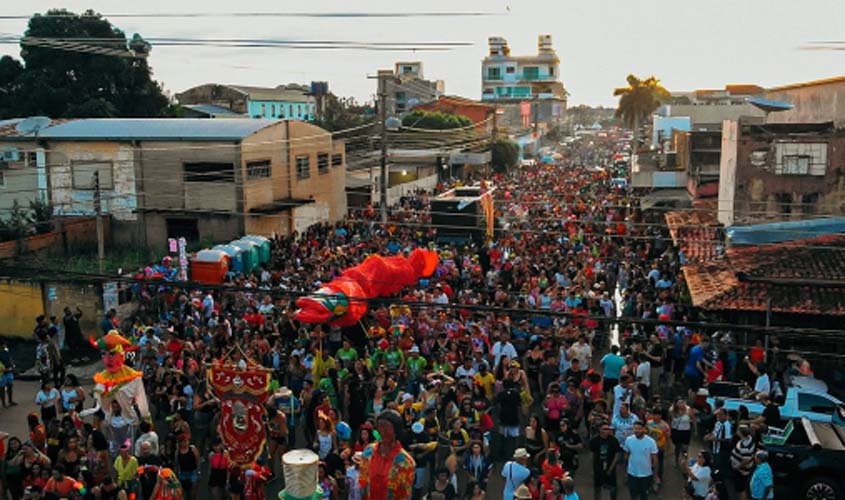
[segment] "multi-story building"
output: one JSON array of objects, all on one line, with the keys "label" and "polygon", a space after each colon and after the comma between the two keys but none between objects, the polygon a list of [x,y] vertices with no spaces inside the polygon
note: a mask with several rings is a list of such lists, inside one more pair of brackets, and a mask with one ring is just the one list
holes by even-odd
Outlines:
[{"label": "multi-story building", "polygon": [[[232,112],[254,118],[312,121],[316,115],[316,104],[311,88],[305,85],[294,84],[280,85],[274,88],[220,84],[204,84],[175,95],[179,104],[188,106],[207,105],[227,109]],[[210,117],[224,116],[218,111],[209,114],[205,108],[199,108]]]},{"label": "multi-story building", "polygon": [[832,122],[776,124],[739,120],[726,120],[722,129],[718,208],[718,221],[727,226],[802,219],[820,215],[842,215],[845,210],[845,186],[842,181],[845,162],[845,131],[835,128]]},{"label": "multi-story building", "polygon": [[434,101],[445,93],[445,83],[441,80],[428,80],[424,78],[422,62],[416,61],[412,62],[396,62],[393,70],[378,70],[378,83],[377,94],[384,94],[386,107],[386,116],[402,116],[416,106]]},{"label": "multi-story building", "polygon": [[[82,119],[59,122],[38,131],[38,145],[45,150],[50,200],[56,216],[95,216],[95,175],[99,178],[102,213],[109,215],[113,242],[162,248],[170,237],[183,237],[195,241],[227,241],[244,234],[287,234],[315,223],[338,221],[346,215],[345,177],[345,145],[320,128],[297,120],[265,120],[235,118],[223,120],[193,119]],[[0,135],[0,148],[27,138]]]},{"label": "multi-story building", "polygon": [[26,209],[35,201],[44,202],[48,200],[48,187],[45,163],[45,155],[43,146],[37,142],[37,128],[27,126],[33,123],[45,126],[52,122],[48,118],[20,119],[0,120],[0,219],[5,219],[15,204]]},{"label": "multi-story building", "polygon": [[535,122],[545,123],[550,126],[558,124],[562,121],[566,109],[567,93],[560,79],[560,60],[552,44],[551,35],[539,35],[538,40],[538,54],[528,56],[519,56],[511,55],[507,40],[501,37],[488,37],[489,53],[482,62],[482,101],[495,104],[503,110],[502,126],[511,129],[529,128]]}]

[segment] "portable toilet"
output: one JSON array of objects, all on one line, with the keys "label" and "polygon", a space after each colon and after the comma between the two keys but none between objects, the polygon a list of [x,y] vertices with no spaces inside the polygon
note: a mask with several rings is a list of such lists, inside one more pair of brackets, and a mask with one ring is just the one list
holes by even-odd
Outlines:
[{"label": "portable toilet", "polygon": [[233,241],[230,244],[242,250],[243,263],[244,273],[251,273],[258,269],[260,264],[258,246],[255,242],[241,239]]},{"label": "portable toilet", "polygon": [[206,249],[198,251],[191,260],[191,280],[206,284],[222,284],[228,271],[229,256],[221,250]]},{"label": "portable toilet", "polygon": [[270,262],[271,258],[271,243],[269,239],[263,236],[257,235],[248,235],[241,239],[251,241],[257,244],[259,248],[259,259],[262,264]]},{"label": "portable toilet", "polygon": [[244,268],[243,255],[244,251],[242,249],[230,244],[221,244],[213,247],[213,250],[219,250],[224,252],[228,255],[230,260],[229,265],[229,271],[233,273],[244,273]]}]

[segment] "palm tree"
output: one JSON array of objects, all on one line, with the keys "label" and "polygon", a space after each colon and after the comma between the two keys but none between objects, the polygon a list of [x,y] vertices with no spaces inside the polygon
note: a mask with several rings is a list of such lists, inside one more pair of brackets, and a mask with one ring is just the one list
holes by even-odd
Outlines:
[{"label": "palm tree", "polygon": [[652,76],[645,79],[641,79],[630,73],[627,78],[628,86],[614,89],[614,96],[620,96],[618,107],[615,114],[617,118],[621,118],[625,124],[634,131],[634,143],[637,144],[639,128],[642,120],[654,112],[662,103],[671,97],[670,93],[661,85],[659,80]]}]

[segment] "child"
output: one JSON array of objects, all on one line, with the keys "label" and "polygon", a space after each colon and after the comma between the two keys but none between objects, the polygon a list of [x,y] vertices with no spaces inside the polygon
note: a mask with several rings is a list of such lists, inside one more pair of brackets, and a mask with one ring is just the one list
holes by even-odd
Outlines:
[{"label": "child", "polygon": [[562,480],[563,486],[563,500],[580,500],[579,495],[575,491],[575,483],[573,479],[569,477]]}]

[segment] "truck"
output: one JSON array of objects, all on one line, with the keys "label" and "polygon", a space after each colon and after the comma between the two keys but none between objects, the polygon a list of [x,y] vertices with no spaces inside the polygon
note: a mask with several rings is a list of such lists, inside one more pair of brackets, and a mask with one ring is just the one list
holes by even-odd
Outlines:
[{"label": "truck", "polygon": [[776,494],[776,498],[788,498],[804,500],[842,500],[845,489],[845,427],[840,423],[827,423],[812,421],[806,417],[790,421],[781,433],[764,436],[763,441],[769,454],[769,462],[772,468]]},{"label": "truck", "polygon": [[437,230],[436,239],[437,243],[465,244],[474,241],[479,244],[483,243],[486,238],[492,237],[495,229],[495,215],[493,194],[496,188],[486,183],[482,183],[472,186],[457,187],[432,199],[430,207],[431,225]]},{"label": "truck", "polygon": [[[786,391],[784,403],[778,407],[782,420],[789,420],[801,418],[806,418],[813,422],[830,423],[834,420],[838,410],[843,408],[843,402],[825,391],[801,386],[789,386]],[[730,411],[738,411],[741,406],[745,406],[751,416],[760,416],[765,406],[756,399],[737,397],[721,397],[725,404],[724,408]],[[715,401],[719,394],[711,394],[711,397],[707,398],[707,403],[711,408],[715,408]]]}]

